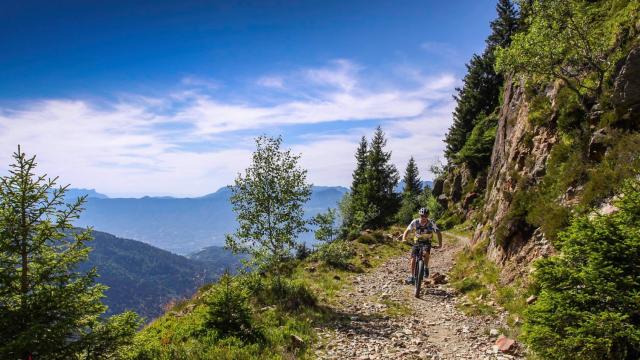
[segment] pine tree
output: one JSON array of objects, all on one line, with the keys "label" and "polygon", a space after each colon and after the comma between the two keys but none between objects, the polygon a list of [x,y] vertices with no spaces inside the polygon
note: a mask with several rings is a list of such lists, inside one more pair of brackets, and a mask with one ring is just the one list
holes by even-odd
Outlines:
[{"label": "pine tree", "polygon": [[453,123],[445,138],[446,145],[445,156],[449,161],[456,162],[456,155],[464,146],[472,131],[479,121],[493,113],[499,102],[499,91],[504,80],[501,74],[496,73],[495,68],[496,58],[494,53],[497,47],[509,46],[512,36],[519,30],[520,22],[516,9],[510,0],[499,0],[496,6],[497,17],[491,24],[492,32],[486,40],[487,46],[482,55],[474,54],[470,62],[466,65],[467,69],[462,88],[456,88],[457,93],[454,97],[457,103],[453,115]]},{"label": "pine tree", "polygon": [[19,148],[13,155],[15,163],[10,165],[9,175],[0,178],[0,339],[0,358],[13,359],[35,357],[45,359],[93,358],[114,357],[119,347],[130,342],[139,322],[136,314],[129,312],[106,319],[101,318],[107,307],[100,302],[106,287],[95,283],[96,270],[92,269],[86,273],[77,272],[77,264],[86,260],[90,250],[85,244],[92,239],[90,229],[82,231],[72,228],[72,222],[80,216],[84,197],[71,204],[65,204],[64,197],[67,186],[56,187],[57,178],[48,179],[46,175],[38,175],[34,173],[37,164],[34,157],[27,157]]},{"label": "pine tree", "polygon": [[518,31],[520,24],[519,15],[513,3],[509,0],[499,0],[496,6],[497,18],[491,22],[490,26],[492,31],[487,40],[487,45],[490,52],[493,52],[496,48],[501,47],[503,48],[508,46],[511,42],[512,36]]},{"label": "pine tree", "polygon": [[367,155],[366,182],[364,191],[366,203],[374,206],[379,212],[366,221],[365,226],[373,228],[377,228],[385,226],[391,223],[399,205],[399,200],[397,195],[394,190],[399,180],[398,172],[395,166],[391,162],[391,151],[387,152],[383,149],[386,145],[386,138],[380,126],[378,126],[371,142],[371,145]]},{"label": "pine tree", "polygon": [[360,186],[366,182],[366,172],[367,160],[368,146],[366,138],[363,136],[356,151],[356,167],[353,173],[353,178],[351,188],[351,192],[355,193],[359,191]]},{"label": "pine tree", "polygon": [[411,196],[416,197],[420,194],[422,190],[422,186],[421,181],[419,177],[419,171],[416,163],[413,157],[411,157],[407,165],[403,179],[404,185],[403,196]]},{"label": "pine tree", "polygon": [[412,219],[420,205],[420,201],[419,197],[422,191],[422,186],[420,181],[418,168],[413,157],[411,157],[405,170],[404,179],[403,177],[404,186],[400,208],[397,217],[398,222],[403,223],[408,223]]}]

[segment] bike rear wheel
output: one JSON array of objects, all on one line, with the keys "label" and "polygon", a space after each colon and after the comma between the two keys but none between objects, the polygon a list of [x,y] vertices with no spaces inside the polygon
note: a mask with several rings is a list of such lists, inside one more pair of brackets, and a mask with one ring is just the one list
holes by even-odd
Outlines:
[{"label": "bike rear wheel", "polygon": [[416,262],[416,268],[415,282],[416,280],[415,287],[415,297],[419,299],[420,295],[421,286],[424,276],[424,261],[421,259]]}]

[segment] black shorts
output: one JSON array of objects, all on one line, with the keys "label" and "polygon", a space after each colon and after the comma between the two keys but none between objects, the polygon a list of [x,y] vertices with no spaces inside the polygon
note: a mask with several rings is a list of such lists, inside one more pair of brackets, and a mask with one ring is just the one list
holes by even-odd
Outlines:
[{"label": "black shorts", "polygon": [[431,242],[427,241],[421,241],[412,246],[411,256],[413,257],[417,257],[420,251],[421,246],[423,248],[425,252],[430,253],[431,247]]}]

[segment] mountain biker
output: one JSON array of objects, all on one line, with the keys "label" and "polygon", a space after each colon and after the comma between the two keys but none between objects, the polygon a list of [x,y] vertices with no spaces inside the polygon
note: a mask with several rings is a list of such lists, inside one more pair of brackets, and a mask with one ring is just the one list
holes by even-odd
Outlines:
[{"label": "mountain biker", "polygon": [[429,262],[431,246],[431,242],[433,237],[433,233],[436,233],[438,240],[438,248],[442,248],[442,236],[440,231],[435,222],[429,219],[429,211],[425,208],[421,208],[419,211],[420,218],[413,220],[406,229],[402,236],[402,242],[406,241],[406,236],[409,231],[414,231],[415,235],[414,238],[416,241],[412,248],[410,262],[409,261],[411,275],[406,282],[410,284],[415,284],[415,279],[413,275],[413,270],[415,266],[416,259],[419,253],[421,245],[424,248],[423,259],[425,266],[425,278],[429,277]]}]

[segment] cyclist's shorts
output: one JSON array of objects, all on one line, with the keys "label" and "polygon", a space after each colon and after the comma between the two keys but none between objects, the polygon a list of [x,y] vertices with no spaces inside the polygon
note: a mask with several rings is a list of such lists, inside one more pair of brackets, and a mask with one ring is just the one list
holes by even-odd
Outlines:
[{"label": "cyclist's shorts", "polygon": [[431,242],[429,241],[419,241],[412,247],[411,256],[413,257],[417,257],[420,251],[420,248],[423,247],[425,252],[430,252],[431,248]]}]

